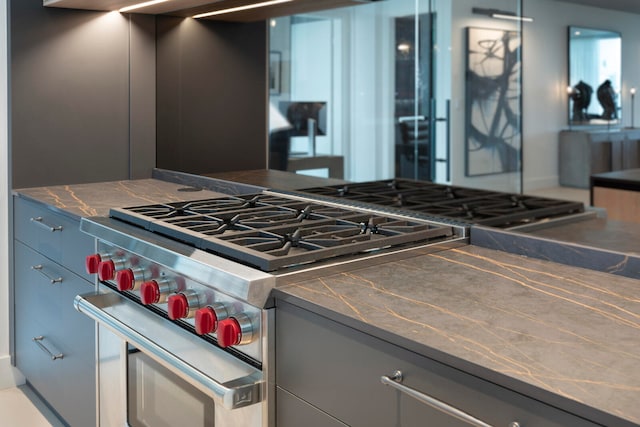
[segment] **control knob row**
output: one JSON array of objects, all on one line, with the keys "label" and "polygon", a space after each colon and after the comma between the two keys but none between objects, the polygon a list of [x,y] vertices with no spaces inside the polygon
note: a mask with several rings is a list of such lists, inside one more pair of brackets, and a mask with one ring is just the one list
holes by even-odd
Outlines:
[{"label": "control knob row", "polygon": [[86,271],[90,274],[98,274],[99,279],[103,281],[115,279],[119,291],[127,291],[140,290],[141,302],[146,305],[165,302],[168,296],[185,288],[184,280],[180,278],[167,278],[169,277],[158,278],[159,274],[159,270],[157,266],[153,265],[145,268],[137,266],[138,262],[137,258],[133,258],[127,259],[121,256],[116,257],[108,253],[96,253],[86,257],[85,262]]},{"label": "control knob row", "polygon": [[245,313],[237,313],[231,314],[227,306],[219,302],[207,304],[204,297],[196,291],[188,289],[168,297],[168,316],[173,320],[190,317],[195,317],[195,331],[202,336],[211,333],[216,333],[219,346],[224,347],[247,344],[253,340],[254,330],[250,319]]},{"label": "control knob row", "polygon": [[208,304],[206,296],[192,289],[185,289],[185,282],[179,278],[156,278],[159,274],[157,267],[153,266],[147,268],[137,267],[138,260],[134,258],[115,257],[107,253],[98,253],[87,256],[85,260],[85,267],[89,274],[97,274],[101,281],[116,280],[118,290],[123,291],[139,290],[141,303],[145,305],[162,303],[167,302],[167,316],[173,320],[195,317],[195,328],[197,333],[201,335],[216,333],[218,343],[221,347],[225,347],[250,343],[253,339],[254,332],[250,318],[245,313],[236,313],[232,315],[226,306],[220,302]]}]

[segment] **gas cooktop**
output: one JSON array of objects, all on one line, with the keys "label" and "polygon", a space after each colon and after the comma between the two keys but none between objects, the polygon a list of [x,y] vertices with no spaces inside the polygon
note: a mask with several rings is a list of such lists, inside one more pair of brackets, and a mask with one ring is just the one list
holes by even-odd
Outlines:
[{"label": "gas cooktop", "polygon": [[300,189],[303,194],[317,196],[322,200],[339,200],[354,206],[373,206],[391,208],[419,215],[429,219],[447,219],[459,224],[471,225],[475,224],[503,228],[512,228],[551,219],[573,215],[584,212],[584,204],[577,202],[467,188],[403,179],[387,180]]},{"label": "gas cooktop", "polygon": [[288,266],[311,263],[340,256],[387,249],[393,247],[442,242],[460,238],[461,232],[449,225],[334,204],[264,193],[250,195],[222,197],[202,200],[110,209],[110,216],[170,238],[265,271],[274,271]]}]

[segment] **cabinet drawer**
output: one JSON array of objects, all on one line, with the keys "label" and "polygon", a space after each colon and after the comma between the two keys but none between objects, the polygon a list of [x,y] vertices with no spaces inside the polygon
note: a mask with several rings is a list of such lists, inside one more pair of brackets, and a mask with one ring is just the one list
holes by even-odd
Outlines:
[{"label": "cabinet drawer", "polygon": [[[15,348],[16,364],[30,383],[67,423],[73,426],[87,426],[95,424],[96,389],[95,376],[95,327],[93,322],[73,308],[75,294],[92,292],[93,285],[16,240],[15,245]],[[43,272],[55,279],[61,278],[61,282],[52,283],[50,278],[43,276]],[[32,266],[42,266],[42,270],[34,270]],[[61,354],[62,358],[53,358]]]},{"label": "cabinet drawer", "polygon": [[293,395],[282,389],[277,387],[276,392],[276,402],[277,406],[276,413],[277,418],[276,423],[276,427],[345,427],[346,425]]},{"label": "cabinet drawer", "polygon": [[19,197],[14,197],[14,237],[39,252],[69,268],[77,274],[92,281],[92,277],[85,272],[84,261],[86,256],[94,251],[94,239],[79,230],[79,222],[62,214],[56,212],[44,206]]},{"label": "cabinet drawer", "polygon": [[278,301],[276,312],[276,381],[277,385],[351,426],[424,426],[427,419],[432,426],[462,427],[469,425],[443,412],[434,409],[402,392],[381,383],[382,375],[391,375],[397,370],[402,371],[405,385],[457,408],[493,426],[509,426],[513,421],[527,427],[544,426],[562,427],[573,426],[596,426],[590,422],[494,384],[347,327],[289,304]]}]

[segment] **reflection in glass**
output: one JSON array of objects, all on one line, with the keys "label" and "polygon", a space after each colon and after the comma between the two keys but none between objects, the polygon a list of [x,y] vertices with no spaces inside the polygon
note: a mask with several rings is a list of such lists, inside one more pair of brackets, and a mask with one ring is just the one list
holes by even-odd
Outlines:
[{"label": "reflection in glass", "polygon": [[609,31],[570,26],[569,31],[569,82],[570,124],[608,124],[620,122],[620,103],[618,95],[621,87],[621,37],[619,33]]},{"label": "reflection in glass", "polygon": [[[475,103],[484,107],[501,98],[498,110],[483,110],[486,121],[475,126],[486,136],[476,134],[478,142],[467,151],[465,121],[470,100],[467,96],[467,81],[459,72],[470,54],[461,30],[470,26],[506,31],[513,41],[520,40],[521,23],[496,21],[492,18],[473,15],[471,8],[450,0],[386,0],[272,19],[269,26],[270,76],[270,109],[275,110],[290,128],[272,127],[270,134],[270,167],[294,172],[361,182],[399,177],[512,192],[520,191],[522,172],[520,161],[522,134],[507,124],[520,121],[520,66],[507,61],[510,81],[518,85],[512,90],[489,90]],[[309,103],[325,103],[326,124],[315,135],[315,153],[307,133],[301,132],[294,136],[292,128],[296,126],[288,116],[286,103]],[[517,13],[522,10],[521,0],[506,0],[499,5]],[[483,74],[488,85],[498,87],[491,82],[503,78],[492,74]],[[483,61],[485,68],[495,61]]]}]

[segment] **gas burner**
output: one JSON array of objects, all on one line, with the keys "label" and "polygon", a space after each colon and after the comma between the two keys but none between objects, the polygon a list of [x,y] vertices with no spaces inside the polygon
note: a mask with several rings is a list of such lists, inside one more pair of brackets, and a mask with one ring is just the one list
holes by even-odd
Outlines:
[{"label": "gas burner", "polygon": [[584,212],[584,207],[582,203],[461,187],[449,186],[427,182],[399,179],[385,180],[305,189],[300,191],[306,194],[313,194],[322,199],[335,198],[345,201],[356,207],[385,207],[397,209],[431,219],[441,218],[469,224],[479,224],[502,228],[510,228],[547,219],[572,215]]},{"label": "gas burner", "polygon": [[449,227],[437,226],[417,221],[409,221],[371,215],[356,214],[340,219],[328,219],[320,224],[309,223],[298,225],[268,228],[270,229],[232,232],[213,238],[202,239],[199,247],[210,252],[228,254],[231,258],[244,262],[249,262],[266,271],[273,271],[287,266],[310,263],[343,255],[352,254],[415,242],[445,240],[453,236],[453,231]]},{"label": "gas burner", "polygon": [[457,238],[452,227],[423,221],[390,217],[310,200],[289,198],[271,194],[260,194],[237,197],[227,197],[191,202],[164,204],[110,210],[111,216],[189,245],[268,271],[273,271],[284,267],[315,262],[344,255],[350,255],[415,243],[430,243]]}]

